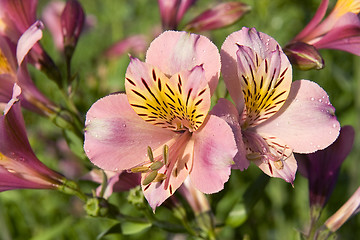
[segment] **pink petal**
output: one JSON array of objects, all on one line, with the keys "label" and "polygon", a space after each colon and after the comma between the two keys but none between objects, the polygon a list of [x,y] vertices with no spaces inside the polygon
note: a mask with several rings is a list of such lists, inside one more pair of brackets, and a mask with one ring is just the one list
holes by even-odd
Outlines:
[{"label": "pink petal", "polygon": [[[240,46],[237,55],[239,81],[241,86],[244,97],[246,108],[246,121],[248,125],[253,126],[265,121],[277,112],[283,104],[288,96],[292,80],[291,77],[291,66],[284,54],[278,48],[272,52],[268,53],[266,59],[261,59],[258,53],[254,52],[249,48],[244,46]],[[287,60],[282,63],[282,59]],[[285,69],[281,72],[279,71]]]},{"label": "pink petal", "polygon": [[110,95],[101,99],[94,103],[88,112],[86,118],[86,127],[84,148],[87,155],[93,163],[103,169],[114,171],[129,169],[148,160],[147,153],[147,148],[149,145],[152,149],[156,149],[178,135],[175,132],[160,128],[151,124],[147,123],[136,114],[129,104],[125,94],[117,94],[115,95]]},{"label": "pink petal", "polygon": [[[257,159],[253,160],[256,165],[265,173],[271,177],[283,178],[286,182],[293,183],[297,169],[297,163],[294,157],[292,149],[283,140],[278,138],[274,136],[261,133],[257,135],[264,140],[267,145],[268,151],[261,158],[257,160]],[[254,142],[251,138],[247,140],[251,143],[250,144]]]},{"label": "pink petal", "polygon": [[[191,171],[191,166],[193,165],[194,153],[194,141],[195,140],[191,139],[185,143],[183,153],[179,156],[173,156],[169,155],[170,162],[170,167],[168,168],[163,167],[159,172],[165,174],[165,169],[172,172],[169,174],[167,174],[167,178],[160,182],[153,182],[148,185],[142,185],[143,192],[145,197],[152,208],[155,212],[156,207],[160,206],[166,199],[175,193],[175,192],[182,184],[189,175],[189,171]],[[142,181],[147,177],[146,172],[142,177]],[[180,141],[176,141],[175,144],[181,144]],[[175,165],[171,166],[171,164],[172,163]]]},{"label": "pink petal", "polygon": [[17,68],[17,64],[15,58],[14,59],[15,51],[15,44],[9,41],[9,39],[0,35],[0,51],[2,55],[0,55],[0,58],[2,62],[0,69],[0,74],[6,73],[10,74],[15,73]]},{"label": "pink petal", "polygon": [[345,126],[340,129],[340,134],[336,141],[326,148],[307,155],[301,155],[299,153],[296,157],[299,165],[299,172],[309,180],[309,187],[310,205],[320,205],[323,207],[326,203],[332,192],[336,184],[341,165],[348,155],[353,147],[355,133],[353,127],[349,126]]},{"label": "pink petal", "polygon": [[[261,59],[264,59],[270,57],[272,52],[281,49],[276,41],[271,37],[261,32],[257,32],[254,28],[250,29],[243,26],[242,30],[233,33],[228,36],[221,47],[221,51],[222,73],[225,83],[230,95],[234,101],[239,111],[244,101],[241,92],[242,91],[240,81],[238,71],[237,52],[239,48],[238,45],[244,46],[252,49],[252,51],[257,53]],[[285,54],[281,54],[281,63],[280,70],[281,74],[287,67],[288,69],[284,77],[286,79],[292,79],[292,70],[290,66],[289,62]],[[253,62],[256,62],[256,59],[253,59]]]},{"label": "pink petal", "polygon": [[249,6],[243,3],[239,2],[224,2],[226,3],[221,3],[203,12],[198,16],[186,25],[185,29],[188,29],[195,32],[202,31],[206,31],[220,28],[225,27],[234,23],[242,17],[243,15],[251,10]]},{"label": "pink petal", "polygon": [[36,21],[33,25],[29,27],[29,29],[25,31],[21,37],[19,38],[16,53],[17,61],[19,66],[20,66],[24,58],[31,49],[42,37],[42,30],[44,27],[42,22],[40,21]]},{"label": "pink petal", "polygon": [[190,205],[193,211],[196,216],[199,214],[211,211],[210,204],[205,194],[201,192],[197,189],[191,184],[190,178],[187,178],[179,189],[179,191],[183,198],[185,198],[187,203]]},{"label": "pink petal", "polygon": [[220,58],[217,47],[206,37],[194,34],[190,34],[185,32],[165,31],[151,43],[146,55],[146,62],[159,68],[164,73],[169,76],[171,76],[181,71],[194,69],[193,68],[198,65],[202,65],[205,72],[205,78],[209,83],[211,94],[213,94],[217,85],[219,76],[220,66]]},{"label": "pink petal", "polygon": [[340,126],[335,116],[335,108],[330,104],[328,95],[320,86],[313,82],[306,80],[298,80],[293,83],[288,98],[280,111],[271,118],[259,125],[255,127],[256,131],[261,135],[263,133],[273,135],[284,141],[289,146],[297,153],[311,153],[329,146],[338,137]]},{"label": "pink petal", "polygon": [[221,118],[227,122],[232,129],[237,146],[238,151],[233,160],[234,160],[235,164],[231,167],[233,168],[242,170],[247,169],[250,163],[246,158],[246,153],[245,148],[242,137],[239,115],[234,105],[229,101],[225,99],[219,99],[217,104],[213,108],[210,113]]},{"label": "pink petal", "polygon": [[[297,168],[297,162],[292,153],[291,156],[283,162],[283,168],[281,169],[276,168],[276,167],[273,162],[265,163],[258,161],[255,162],[258,166],[263,172],[271,177],[275,177],[284,179],[285,181],[291,183],[292,185],[294,181]],[[272,171],[270,171],[269,163],[271,167]]]},{"label": "pink petal", "polygon": [[360,208],[360,187],[358,187],[358,188],[355,192],[341,208],[326,221],[324,225],[330,230],[330,231],[335,232],[352,216],[353,216],[359,212]]},{"label": "pink petal", "polygon": [[23,94],[21,99],[22,101],[22,106],[25,108],[40,114],[45,115],[52,111],[55,107],[53,103],[43,95],[35,85],[30,77],[26,64],[22,64],[18,69],[16,74],[17,82],[22,89]]},{"label": "pink petal", "polygon": [[6,104],[11,99],[12,89],[16,80],[14,76],[7,74],[1,74],[0,77],[0,103]]},{"label": "pink petal", "polygon": [[106,50],[104,54],[107,57],[112,58],[119,57],[129,52],[136,54],[134,55],[144,54],[148,45],[148,43],[144,35],[136,35],[130,36],[119,41],[115,43]]},{"label": "pink petal", "polygon": [[63,41],[63,36],[61,28],[60,19],[61,14],[65,6],[65,2],[61,1],[52,1],[45,6],[42,12],[42,18],[45,25],[47,29],[51,32],[52,38],[57,49],[59,50],[63,50],[64,45]]},{"label": "pink petal", "polygon": [[347,13],[340,18],[331,31],[330,31],[325,35],[318,41],[312,44],[318,48],[325,48],[336,49],[346,51],[360,56],[360,21],[359,17],[355,14],[351,13]]},{"label": "pink petal", "polygon": [[191,183],[199,190],[204,193],[214,193],[223,189],[224,183],[228,181],[230,173],[232,161],[237,152],[237,147],[231,127],[222,119],[211,114],[208,119],[203,128],[195,132],[192,137],[195,141],[193,166],[190,175]]},{"label": "pink petal", "polygon": [[6,26],[11,29],[5,29],[6,33],[11,33],[9,37],[12,41],[16,42],[21,34],[26,31],[32,23],[36,21],[37,0],[16,1],[10,0],[1,0],[0,16],[5,22]]},{"label": "pink petal", "polygon": [[29,188],[36,189],[49,188],[49,185],[45,185],[40,183],[34,182],[24,179],[20,177],[15,174],[11,173],[1,166],[0,167],[0,192],[9,190],[18,189],[25,189]]},{"label": "pink petal", "polygon": [[[317,43],[313,45],[317,47],[317,48],[321,48],[334,49],[344,51],[360,56],[360,36],[356,36],[354,37],[349,37],[344,39],[334,40],[331,42],[323,43],[319,44]],[[342,33],[346,32],[347,31],[343,29],[341,32]]]},{"label": "pink petal", "polygon": [[34,181],[45,183],[50,186],[50,182],[58,183],[58,179],[62,178],[59,174],[55,173],[38,160],[33,151],[28,140],[26,132],[24,120],[21,111],[20,104],[18,100],[21,90],[16,84],[14,88],[13,98],[9,102],[2,116],[0,118],[0,153],[8,160],[0,161],[0,165],[6,168],[8,166],[20,175],[26,175],[34,178]]},{"label": "pink petal", "polygon": [[293,41],[300,41],[304,39],[320,22],[323,18],[325,16],[329,1],[330,0],[322,0],[322,1],[313,18],[312,19],[302,31],[295,37]]},{"label": "pink petal", "polygon": [[[129,173],[125,171],[123,171],[119,173],[115,173],[113,176],[110,172],[110,176],[108,176],[108,180],[107,184],[103,197],[107,199],[111,196],[113,192],[122,192],[127,191],[139,185],[140,183],[140,174],[138,173]],[[96,190],[97,196],[99,196],[101,191],[102,186],[99,186]]]},{"label": "pink petal", "polygon": [[11,99],[6,106],[4,110],[4,115],[6,115],[15,102],[16,102],[20,99],[17,98],[20,96],[21,92],[21,88],[15,83],[13,86],[12,97]]}]

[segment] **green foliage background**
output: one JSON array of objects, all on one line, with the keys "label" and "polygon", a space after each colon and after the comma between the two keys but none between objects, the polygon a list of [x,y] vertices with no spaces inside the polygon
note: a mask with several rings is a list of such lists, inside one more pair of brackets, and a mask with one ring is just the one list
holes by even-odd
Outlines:
[{"label": "green foliage background", "polygon": [[[96,26],[83,34],[79,41],[72,64],[73,71],[79,73],[79,84],[74,100],[84,118],[87,111],[96,100],[110,93],[124,90],[124,74],[129,61],[126,55],[117,59],[106,59],[102,55],[105,49],[115,42],[133,34],[145,34],[152,40],[152,32],[161,25],[157,4],[156,0],[82,0],[81,2],[87,14],[96,18]],[[109,219],[87,217],[79,200],[55,191],[41,190],[16,190],[0,193],[0,239],[7,240],[13,239],[20,240],[72,239],[77,240],[95,239],[98,235],[117,223]],[[344,52],[329,50],[321,50],[326,66],[324,70],[304,72],[294,69],[294,79],[307,79],[315,81],[327,91],[334,106],[341,125],[351,124],[356,130],[357,136],[352,153],[343,164],[335,190],[322,215],[324,221],[347,200],[360,184],[359,172],[360,88],[360,58]],[[242,239],[244,235],[250,239],[299,239],[298,230],[304,229],[309,221],[307,180],[297,173],[294,187],[280,179],[271,179],[263,190],[259,184],[259,199],[240,227],[225,226],[219,233],[219,239]],[[252,11],[234,25],[223,29],[205,33],[219,48],[227,35],[238,30],[243,26],[253,27],[272,36],[283,46],[295,36],[309,21],[320,4],[320,0],[243,0],[252,7]],[[91,167],[91,163],[86,159],[78,158],[66,149],[61,130],[45,119],[29,112],[24,112],[26,125],[31,143],[37,156],[50,167],[76,179],[87,172]],[[224,221],[232,208],[238,203],[243,202],[243,195],[249,185],[264,174],[255,166],[252,166],[244,172],[233,171],[231,178],[222,192],[209,196],[214,213],[219,221]],[[153,227],[133,235],[116,234],[108,235],[102,239],[170,239],[175,235]],[[54,102],[61,103],[56,85],[50,81],[43,74],[31,69],[37,86]],[[360,235],[360,216],[355,216],[339,230],[340,239],[353,239]],[[137,210],[126,200],[127,192],[112,195],[110,201],[120,208],[122,212],[138,216]],[[44,47],[64,71],[63,58],[54,47],[49,33],[45,32],[44,37],[41,41]],[[207,8],[213,6],[220,1],[200,0],[185,16],[182,25]],[[164,207],[160,207],[156,213],[161,220],[177,222],[170,211]],[[76,162],[71,169],[79,169],[73,177],[71,172],[64,172],[64,166],[68,161]],[[83,181],[81,187],[90,191],[97,186]],[[39,17],[48,1],[40,0],[38,12]],[[239,208],[238,215],[246,216],[243,209]],[[82,149],[80,144],[76,146],[81,154]],[[336,3],[332,0],[331,5]]]}]

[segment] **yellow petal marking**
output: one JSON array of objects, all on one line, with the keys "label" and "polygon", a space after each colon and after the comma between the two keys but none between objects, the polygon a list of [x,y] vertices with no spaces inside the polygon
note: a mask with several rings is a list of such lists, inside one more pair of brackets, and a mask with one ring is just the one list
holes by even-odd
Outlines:
[{"label": "yellow petal marking", "polygon": [[12,73],[12,70],[10,66],[8,61],[5,56],[1,50],[0,48],[0,74],[4,74],[5,73],[9,74]]},{"label": "yellow petal marking", "polygon": [[360,0],[338,0],[333,10],[337,17],[340,17],[345,14],[349,12],[351,12],[357,14],[360,12]]},{"label": "yellow petal marking", "polygon": [[285,77],[288,67],[279,72],[280,64],[274,68],[270,68],[271,63],[269,59],[261,59],[257,53],[254,53],[256,58],[253,65],[256,68],[250,66],[250,73],[240,75],[242,90],[244,96],[245,106],[242,128],[245,129],[250,126],[254,126],[264,121],[273,115],[279,110],[286,100],[289,93],[291,83]]},{"label": "yellow petal marking", "polygon": [[130,104],[136,113],[147,122],[151,123],[155,125],[177,131],[189,130],[190,132],[195,131],[201,126],[209,110],[209,100],[204,100],[204,98],[210,98],[209,88],[208,86],[202,89],[197,93],[192,87],[186,91],[184,86],[184,74],[178,73],[169,79],[158,69],[154,67],[149,69],[150,81],[146,81],[142,77],[140,81],[134,81],[134,76],[126,75],[127,86],[126,91],[128,98]]}]

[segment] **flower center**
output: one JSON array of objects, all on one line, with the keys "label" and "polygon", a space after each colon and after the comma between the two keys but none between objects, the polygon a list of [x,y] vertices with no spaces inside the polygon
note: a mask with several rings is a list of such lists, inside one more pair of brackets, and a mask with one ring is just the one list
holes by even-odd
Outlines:
[{"label": "flower center", "polygon": [[281,67],[282,55],[281,50],[277,49],[269,54],[263,60],[259,53],[248,47],[240,45],[238,45],[239,49],[237,52],[238,62],[238,72],[245,106],[244,111],[242,114],[242,130],[259,124],[272,116],[279,110],[286,100],[290,90],[291,78],[289,78],[289,73],[291,76],[291,69],[285,65]]},{"label": "flower center", "polygon": [[210,93],[208,85],[199,85],[189,83],[188,78],[197,78],[192,75],[201,75],[203,70],[201,66],[197,66],[191,71],[180,72],[169,78],[158,69],[143,62],[146,68],[146,72],[143,77],[134,76],[131,74],[127,74],[126,79],[126,91],[128,98],[130,104],[136,113],[147,122],[163,128],[167,128],[173,131],[180,132],[188,131],[191,132],[196,131],[203,123],[210,107]]},{"label": "flower center", "polygon": [[268,164],[270,172],[272,173],[272,165],[276,167],[279,170],[283,169],[284,165],[284,161],[290,157],[292,153],[292,149],[286,145],[282,145],[281,143],[277,142],[275,137],[269,137],[265,138],[254,132],[250,130],[242,131],[244,137],[244,141],[247,151],[246,158],[251,161],[261,161],[264,163]]},{"label": "flower center", "polygon": [[149,146],[148,149],[148,154],[149,160],[143,164],[138,166],[131,169],[132,172],[141,172],[143,175],[142,185],[146,186],[144,190],[146,190],[152,183],[165,181],[164,186],[165,190],[168,189],[172,192],[172,187],[170,181],[178,177],[182,169],[188,171],[192,168],[191,156],[184,157],[190,139],[192,134],[187,131],[179,135],[179,137],[170,141],[164,145],[161,153],[159,148],[153,151]]}]

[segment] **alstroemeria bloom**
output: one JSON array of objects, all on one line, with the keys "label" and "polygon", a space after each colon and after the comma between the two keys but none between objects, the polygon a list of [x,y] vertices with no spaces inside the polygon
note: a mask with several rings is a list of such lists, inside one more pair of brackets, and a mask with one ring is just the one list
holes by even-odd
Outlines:
[{"label": "alstroemeria bloom", "polygon": [[153,210],[176,191],[189,175],[192,186],[204,193],[213,193],[221,190],[229,177],[232,161],[237,151],[236,144],[230,126],[222,119],[213,115],[208,115],[210,104],[210,97],[216,87],[219,75],[220,65],[220,57],[216,46],[203,36],[181,32],[167,31],[162,34],[151,43],[146,56],[146,63],[131,57],[130,63],[127,69],[125,82],[126,94],[116,94],[105,97],[93,104],[86,117],[86,127],[84,148],[87,155],[94,164],[105,170],[116,171],[130,169],[134,172],[142,172],[142,190]]},{"label": "alstroemeria bloom", "polygon": [[320,150],[310,154],[304,155],[297,155],[296,157],[298,161],[300,173],[309,179],[309,192],[310,206],[313,206],[323,208],[331,194],[335,186],[340,168],[342,164],[352,149],[354,140],[354,129],[350,126],[345,126],[341,128],[340,134],[336,141],[324,150]]},{"label": "alstroemeria bloom", "polygon": [[325,91],[315,83],[307,80],[299,80],[292,83],[292,68],[287,58],[276,41],[269,36],[254,29],[244,28],[242,30],[235,32],[228,36],[221,48],[222,69],[223,77],[230,95],[236,104],[236,109],[228,100],[221,100],[227,107],[220,108],[216,106],[211,110],[231,124],[237,140],[239,151],[234,160],[237,168],[242,169],[247,168],[250,160],[258,165],[269,176],[282,178],[288,182],[292,183],[298,166],[292,153],[310,153],[324,148],[331,144],[338,136],[340,127],[334,114],[335,110],[331,104]]},{"label": "alstroemeria bloom", "polygon": [[293,40],[290,44],[296,42],[304,42],[313,46],[319,49],[324,48],[336,49],[349,52],[353,54],[360,55],[360,20],[358,14],[360,11],[360,0],[338,0],[334,8],[328,16],[323,20],[328,6],[329,0],[322,0],[322,1],[314,17],[309,23]]},{"label": "alstroemeria bloom", "polygon": [[0,191],[23,188],[46,189],[54,189],[62,185],[64,177],[48,168],[38,160],[31,148],[27,136],[18,98],[21,92],[20,87],[15,84],[12,98],[9,102],[4,111],[4,115],[0,116]]},{"label": "alstroemeria bloom", "polygon": [[[16,82],[22,89],[22,93],[21,97],[23,107],[43,115],[47,115],[53,113],[55,108],[54,104],[45,97],[36,87],[31,79],[27,69],[27,61],[23,59],[34,43],[36,43],[39,39],[39,31],[42,31],[34,25],[35,29],[31,29],[25,32],[15,51],[15,45],[5,37],[0,36],[0,103],[6,104],[10,100],[13,86]],[[17,61],[21,62],[19,67]]]}]

